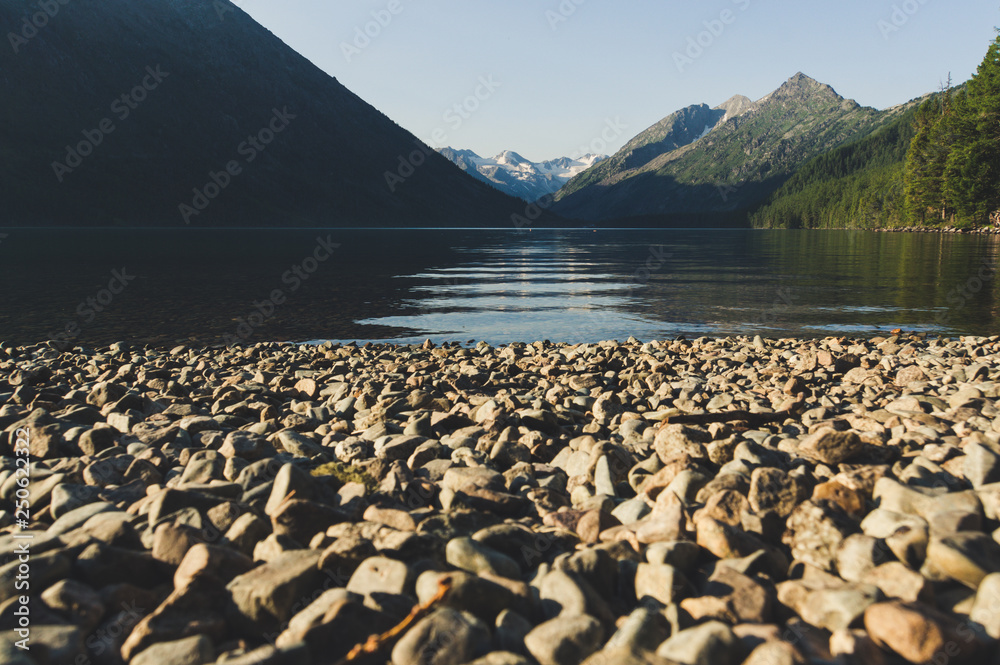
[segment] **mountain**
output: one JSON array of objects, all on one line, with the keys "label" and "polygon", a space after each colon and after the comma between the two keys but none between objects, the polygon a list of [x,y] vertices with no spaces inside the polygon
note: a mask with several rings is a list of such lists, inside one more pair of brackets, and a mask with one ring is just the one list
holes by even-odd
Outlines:
[{"label": "mountain", "polygon": [[[806,162],[750,216],[753,227],[778,228],[867,228],[897,226],[905,221],[904,174],[908,150],[916,132],[914,123],[921,100],[916,100],[901,107],[902,113],[871,134],[847,143]],[[933,100],[941,95],[930,95]]]},{"label": "mountain", "polygon": [[760,204],[803,163],[847,141],[865,136],[896,116],[897,111],[877,111],[841,97],[830,87],[798,73],[770,94],[754,102],[738,96],[711,110],[702,104],[678,111],[640,134],[604,163],[570,181],[557,195],[553,211],[565,216],[589,220],[627,220],[655,223],[688,223],[692,221],[746,223],[747,211]]},{"label": "mountain", "polygon": [[606,155],[585,155],[578,159],[566,157],[542,162],[531,162],[514,151],[505,151],[492,158],[484,158],[469,150],[458,150],[448,147],[438,151],[469,174],[495,187],[508,194],[530,202],[536,201],[544,196],[555,194],[560,189],[571,179],[605,159]]},{"label": "mountain", "polygon": [[0,24],[11,28],[0,57],[0,225],[139,226],[377,226],[508,225],[512,214],[523,214],[525,205],[470,177],[294,51],[228,0],[104,0],[96,3],[52,2],[49,17],[19,0],[0,0]]}]

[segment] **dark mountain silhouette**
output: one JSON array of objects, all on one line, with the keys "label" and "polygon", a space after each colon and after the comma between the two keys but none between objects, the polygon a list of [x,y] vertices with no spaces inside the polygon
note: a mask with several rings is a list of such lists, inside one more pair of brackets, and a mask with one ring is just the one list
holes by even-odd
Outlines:
[{"label": "dark mountain silhouette", "polygon": [[52,2],[54,15],[38,17],[38,4],[0,0],[0,26],[8,37],[0,50],[0,225],[241,226],[375,226],[510,225],[511,215],[524,213],[525,205],[472,178],[303,58],[227,0],[103,0],[99,2]]}]

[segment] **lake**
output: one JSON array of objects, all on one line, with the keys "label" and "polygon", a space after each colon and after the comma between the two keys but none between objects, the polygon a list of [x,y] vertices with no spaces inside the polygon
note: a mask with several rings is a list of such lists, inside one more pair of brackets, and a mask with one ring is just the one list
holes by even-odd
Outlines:
[{"label": "lake", "polygon": [[1000,239],[990,236],[822,231],[693,230],[188,230],[7,230],[0,243],[0,341],[23,343],[62,337],[87,345],[121,340],[159,344],[329,340],[462,341],[587,341],[760,334],[764,336],[869,336],[895,329],[944,335],[997,333],[1000,302],[994,271]]}]

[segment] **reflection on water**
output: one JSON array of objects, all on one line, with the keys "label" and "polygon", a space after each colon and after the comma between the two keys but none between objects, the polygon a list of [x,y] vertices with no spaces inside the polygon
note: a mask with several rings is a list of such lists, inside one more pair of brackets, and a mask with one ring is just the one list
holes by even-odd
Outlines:
[{"label": "reflection on water", "polygon": [[[547,339],[562,341],[744,334],[794,336],[867,335],[896,328],[942,334],[992,334],[997,330],[998,292],[991,268],[998,257],[996,237],[820,231],[666,231],[360,230],[325,230],[321,236],[341,245],[330,260],[312,266],[306,262],[317,242],[316,230],[170,231],[34,231],[14,229],[0,247],[0,338],[14,343],[53,338],[75,325],[77,343],[104,343],[119,339],[154,343],[286,340],[486,340],[493,343]],[[137,277],[98,312],[85,304],[105,287],[112,270],[124,268]]]}]

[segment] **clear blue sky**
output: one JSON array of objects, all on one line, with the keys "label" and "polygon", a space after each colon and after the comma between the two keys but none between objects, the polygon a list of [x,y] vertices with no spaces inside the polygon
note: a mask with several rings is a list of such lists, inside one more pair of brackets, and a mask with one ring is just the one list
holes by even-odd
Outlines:
[{"label": "clear blue sky", "polygon": [[[469,148],[486,157],[510,148],[535,161],[576,153],[580,147],[613,137],[605,149],[610,154],[639,132],[675,110],[694,103],[719,104],[736,93],[759,99],[799,71],[834,87],[842,95],[880,110],[935,90],[950,72],[957,83],[969,79],[982,59],[1000,21],[1000,0],[709,0],[341,0],[238,0],[237,4],[300,53],[405,128],[434,147]],[[689,61],[677,60],[699,36],[704,48]],[[477,93],[481,96],[459,112],[452,108]],[[354,41],[366,25],[373,38]],[[608,120],[625,124],[625,130],[609,130]],[[481,77],[499,85],[491,90],[480,83]]]}]

